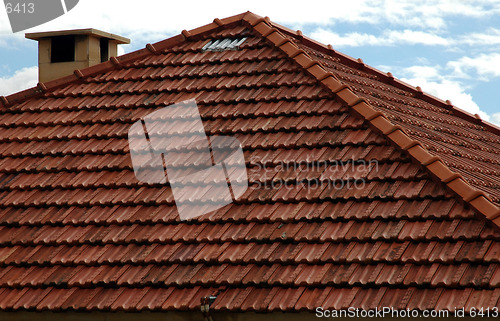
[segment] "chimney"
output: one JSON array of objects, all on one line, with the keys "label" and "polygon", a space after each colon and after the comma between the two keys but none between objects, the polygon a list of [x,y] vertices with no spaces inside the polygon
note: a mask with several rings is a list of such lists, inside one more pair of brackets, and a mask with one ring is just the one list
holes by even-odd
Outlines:
[{"label": "chimney", "polygon": [[95,65],[108,60],[112,57],[117,55],[117,48],[118,44],[129,44],[130,40],[126,38],[94,29],[79,29],[77,30],[56,31],[50,32],[26,33],[26,38],[38,41],[39,50],[38,54],[39,82],[45,82],[72,74],[75,69],[81,69]]}]

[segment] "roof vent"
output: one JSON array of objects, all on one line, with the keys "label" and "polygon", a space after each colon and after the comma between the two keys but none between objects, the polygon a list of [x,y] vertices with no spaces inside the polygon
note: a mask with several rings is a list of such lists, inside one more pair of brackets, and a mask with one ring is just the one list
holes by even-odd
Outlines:
[{"label": "roof vent", "polygon": [[238,50],[240,45],[248,38],[244,37],[242,38],[234,39],[228,38],[213,40],[212,40],[205,45],[202,49],[202,51],[217,51],[234,50]]}]

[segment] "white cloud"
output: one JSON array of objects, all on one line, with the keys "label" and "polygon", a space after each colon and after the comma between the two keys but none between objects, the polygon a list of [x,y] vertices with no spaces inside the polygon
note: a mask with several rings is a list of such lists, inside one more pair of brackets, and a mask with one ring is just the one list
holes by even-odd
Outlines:
[{"label": "white cloud", "polygon": [[472,46],[476,46],[480,45],[489,46],[496,45],[500,44],[500,30],[495,28],[489,28],[482,32],[476,32],[463,35],[458,38],[456,42],[462,44],[466,44]]},{"label": "white cloud", "polygon": [[380,41],[376,36],[364,33],[365,34],[357,33],[350,33],[342,36],[332,31],[325,29],[321,28],[316,31],[312,33],[310,37],[326,44],[331,44],[336,47],[355,47],[360,46],[373,45],[379,43]]},{"label": "white cloud", "polygon": [[0,77],[0,95],[9,95],[15,93],[19,91],[33,87],[37,84],[38,74],[38,67],[35,66],[31,67],[23,68],[15,72],[12,76],[8,77]]},{"label": "white cloud", "polygon": [[395,29],[386,29],[377,35],[370,33],[360,33],[356,32],[341,34],[332,31],[334,28],[318,25],[317,29],[311,34],[311,37],[318,40],[326,43],[330,43],[335,47],[385,46],[402,45],[415,45],[438,46],[448,47],[448,51],[456,51],[457,47],[462,47],[466,46],[474,49],[487,47],[497,51],[493,46],[500,45],[500,29],[494,28],[489,28],[481,32],[474,32],[451,36],[447,33],[439,30],[430,30],[424,31],[420,30],[406,29],[401,30]]},{"label": "white cloud", "polygon": [[7,15],[6,10],[0,7],[0,35],[7,34],[12,34],[12,32],[11,28],[9,24],[8,16]]},{"label": "white cloud", "polygon": [[[310,0],[306,3],[302,0],[291,0],[286,3],[286,9],[281,1],[256,0],[249,2],[222,0],[214,2],[210,1],[171,1],[141,0],[140,2],[128,0],[86,0],[80,2],[76,7],[65,15],[29,31],[36,31],[75,27],[93,27],[125,33],[139,32],[148,33],[161,33],[196,27],[204,22],[209,24],[215,16],[221,18],[250,10],[258,14],[270,16],[273,20],[291,25],[316,24],[331,25],[337,22],[364,23],[394,25],[427,29],[441,29],[445,27],[450,16],[463,16],[477,18],[491,16],[500,12],[500,2],[481,0],[458,1],[454,0],[361,0],[339,1]],[[0,34],[11,32],[6,15],[3,11],[0,17]]]},{"label": "white cloud", "polygon": [[[309,23],[332,24],[338,21],[375,23],[379,21],[385,10],[381,1],[373,0],[330,1],[310,0],[305,3],[301,0],[292,0],[285,3],[276,1],[258,0],[248,2],[224,0],[215,1],[169,1],[147,0],[136,1],[126,0],[87,0],[79,2],[76,7],[65,15],[38,27],[28,30],[32,32],[76,27],[87,28],[92,23],[92,27],[124,33],[155,33],[159,34],[197,27],[204,23],[209,23],[216,17],[221,18],[245,12],[249,10],[257,14],[270,16],[275,21],[297,26]],[[3,12],[4,17],[0,16],[0,34],[10,33],[10,27],[7,22],[7,15]]]},{"label": "white cloud", "polygon": [[440,79],[439,66],[412,66],[404,69],[404,74],[410,74],[415,79]]},{"label": "white cloud", "polygon": [[325,43],[330,43],[335,47],[383,46],[406,45],[415,45],[438,46],[448,47],[453,46],[465,46],[472,47],[500,45],[500,29],[490,28],[481,33],[469,33],[453,37],[447,36],[441,36],[437,30],[426,31],[406,29],[402,30],[385,30],[378,35],[367,33],[347,33],[342,35],[324,27],[319,27],[311,35],[311,37]]},{"label": "white cloud", "polygon": [[481,54],[477,56],[473,57],[463,57],[455,61],[448,62],[447,65],[448,67],[453,69],[455,74],[460,77],[467,78],[471,71],[476,73],[480,76],[482,80],[487,80],[492,77],[500,77],[500,53],[492,53],[490,54]]},{"label": "white cloud", "polygon": [[445,46],[449,44],[448,40],[442,37],[432,33],[420,31],[410,30],[407,29],[402,31],[394,30],[384,32],[384,37],[390,41],[392,41],[392,44],[398,43],[409,44],[438,45]]},{"label": "white cloud", "polygon": [[404,30],[384,30],[381,35],[377,36],[365,33],[349,33],[344,35],[340,35],[330,30],[320,28],[311,34],[311,38],[316,39],[322,42],[331,44],[335,47],[347,47],[370,46],[390,46],[406,44],[407,45],[436,45],[445,46],[450,44],[449,40],[433,33],[406,29]]},{"label": "white cloud", "polygon": [[[165,39],[185,29],[194,28],[210,22],[216,17],[222,18],[249,10],[258,14],[270,16],[275,21],[296,28],[312,24],[324,27],[314,32],[313,37],[337,46],[416,44],[449,46],[451,40],[440,35],[439,31],[445,29],[451,17],[469,17],[478,18],[487,17],[500,13],[500,1],[472,0],[468,1],[438,0],[425,0],[421,1],[407,0],[361,0],[339,1],[308,0],[307,5],[301,0],[294,0],[287,2],[286,10],[283,9],[283,3],[264,0],[255,0],[249,3],[225,0],[215,2],[205,1],[191,1],[188,6],[184,1],[170,1],[142,0],[138,3],[130,0],[88,0],[80,2],[75,8],[59,18],[26,31],[31,32],[91,27],[108,31],[131,38],[132,44],[125,47],[127,51],[141,47],[146,43]],[[388,29],[380,35],[357,33],[341,35],[325,31],[330,27],[340,22],[357,24],[362,23],[385,25]],[[500,42],[499,30],[492,28],[482,33],[466,35],[456,41],[473,45],[480,43],[487,44],[492,41]],[[7,37],[22,38],[24,31],[12,36],[5,11],[0,9],[0,45],[6,43]],[[405,30],[396,30],[403,25]]]},{"label": "white cloud", "polygon": [[500,113],[495,113],[491,115],[490,120],[493,123],[499,126],[500,126]]},{"label": "white cloud", "polygon": [[500,13],[500,2],[496,1],[478,0],[459,1],[453,0],[425,0],[417,1],[407,0],[403,1],[395,0],[384,1],[385,4],[387,20],[395,24],[417,27],[428,29],[444,29],[447,25],[447,19],[452,16],[482,18],[494,15]]}]

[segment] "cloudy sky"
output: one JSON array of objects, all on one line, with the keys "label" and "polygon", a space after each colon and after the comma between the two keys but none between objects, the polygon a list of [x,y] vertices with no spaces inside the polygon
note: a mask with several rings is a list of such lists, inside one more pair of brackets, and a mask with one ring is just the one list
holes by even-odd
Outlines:
[{"label": "cloudy sky", "polygon": [[183,29],[190,29],[212,22],[214,18],[222,18],[249,10],[263,16],[268,16],[274,21],[293,29],[301,29],[305,34],[355,58],[361,57],[364,62],[385,72],[391,71],[393,75],[442,99],[449,99],[455,105],[494,123],[500,123],[500,0],[386,0],[271,1],[267,0],[239,1],[178,1],[146,0],[135,1],[121,0],[80,0],[79,4],[65,15],[40,26],[13,34],[5,10],[0,10],[0,95],[6,95],[35,85],[37,81],[37,45],[35,41],[24,39],[24,33],[77,28],[95,28],[131,38],[132,44],[120,47],[122,53],[142,48],[146,43],[159,41],[177,34]]}]

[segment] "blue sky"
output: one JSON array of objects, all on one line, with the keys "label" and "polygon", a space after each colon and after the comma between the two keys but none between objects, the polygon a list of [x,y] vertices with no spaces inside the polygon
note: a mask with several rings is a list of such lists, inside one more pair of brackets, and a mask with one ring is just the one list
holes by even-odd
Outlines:
[{"label": "blue sky", "polygon": [[65,15],[43,25],[14,34],[11,31],[5,11],[0,9],[0,95],[6,95],[35,85],[37,81],[37,42],[24,38],[24,33],[79,28],[96,28],[130,38],[133,43],[121,47],[121,52],[125,53],[144,47],[146,43],[159,41],[179,33],[183,29],[190,29],[209,23],[216,17],[222,18],[249,10],[263,16],[268,16],[274,21],[293,29],[301,29],[304,34],[326,44],[331,44],[337,50],[356,58],[360,57],[366,63],[385,72],[390,71],[395,76],[440,98],[451,100],[454,105],[473,113],[478,113],[484,119],[500,125],[500,100],[497,94],[500,90],[500,0],[381,1],[377,0],[323,1],[308,0],[304,1],[177,1],[143,0],[139,1],[99,0],[80,0],[79,4]]}]

